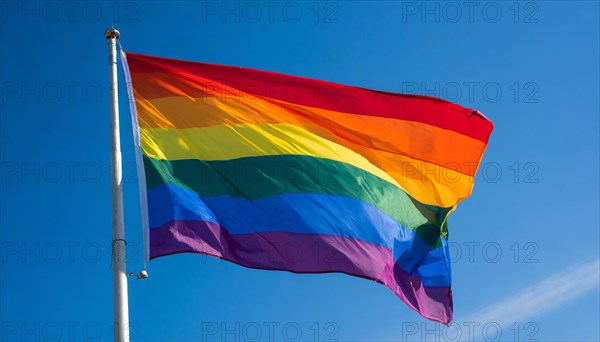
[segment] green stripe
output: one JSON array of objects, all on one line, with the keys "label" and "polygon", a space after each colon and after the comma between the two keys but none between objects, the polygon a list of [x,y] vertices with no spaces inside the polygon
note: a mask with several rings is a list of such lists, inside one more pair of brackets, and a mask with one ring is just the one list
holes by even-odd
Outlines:
[{"label": "green stripe", "polygon": [[144,157],[147,185],[148,190],[166,183],[174,184],[183,188],[188,188],[205,197],[227,195],[233,197],[243,197],[251,200],[265,198],[279,194],[292,193],[315,193],[339,195],[355,198],[375,206],[405,227],[415,230],[417,234],[432,247],[439,246],[440,226],[450,209],[421,204],[395,185],[357,167],[344,163],[321,158],[297,155],[277,155],[271,156],[250,157],[224,161],[181,160],[173,161]]}]

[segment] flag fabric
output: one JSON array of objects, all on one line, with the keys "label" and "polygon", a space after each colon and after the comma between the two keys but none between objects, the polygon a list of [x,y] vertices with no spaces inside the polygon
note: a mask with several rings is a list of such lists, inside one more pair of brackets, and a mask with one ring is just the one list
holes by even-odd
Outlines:
[{"label": "flag fabric", "polygon": [[475,174],[494,125],[480,113],[437,98],[389,93],[252,69],[184,61],[126,53],[136,113],[134,120],[141,150],[142,207],[147,213],[149,259],[179,253],[200,253],[224,259],[251,268],[308,273],[339,272],[376,281],[391,289],[402,301],[428,319],[448,324],[452,318],[451,273],[446,218],[457,204],[471,194]]}]

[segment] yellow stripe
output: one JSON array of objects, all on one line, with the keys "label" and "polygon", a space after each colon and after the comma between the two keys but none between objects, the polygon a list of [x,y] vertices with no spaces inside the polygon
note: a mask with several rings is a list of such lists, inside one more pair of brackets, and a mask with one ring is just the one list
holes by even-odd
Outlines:
[{"label": "yellow stripe", "polygon": [[468,165],[478,162],[485,145],[481,141],[447,130],[421,123],[401,120],[342,113],[281,102],[275,104],[261,99],[249,100],[210,97],[204,98],[168,97],[150,100],[136,99],[140,128],[186,128],[205,127],[222,124],[292,124],[364,155],[362,149],[367,148],[403,155],[447,167],[461,168],[462,173],[470,175]]},{"label": "yellow stripe", "polygon": [[241,124],[239,125],[221,125],[199,128],[180,129],[168,128],[141,128],[142,149],[145,155],[158,159],[173,160],[195,159],[206,160],[227,160],[248,157],[271,155],[307,155],[347,163],[367,171],[403,189],[420,202],[449,208],[470,194],[473,178],[445,168],[414,160],[404,156],[389,153],[385,159],[377,159],[375,165],[366,157],[347,148],[320,137],[294,125],[286,124]]},{"label": "yellow stripe", "polygon": [[319,137],[293,125],[283,124],[243,125],[219,125],[202,128],[180,129],[165,129],[159,128],[141,129],[142,143],[142,149],[146,155],[157,159],[178,160],[189,159],[212,160],[226,160],[257,156],[274,155],[285,155],[289,154],[314,156],[348,163],[363,169],[398,186],[400,185],[385,172],[371,164],[366,158],[346,148]]}]

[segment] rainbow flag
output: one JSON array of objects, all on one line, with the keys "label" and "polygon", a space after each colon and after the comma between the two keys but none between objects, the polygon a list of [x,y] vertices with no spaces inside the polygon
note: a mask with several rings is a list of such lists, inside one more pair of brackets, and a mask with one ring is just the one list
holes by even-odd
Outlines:
[{"label": "rainbow flag", "polygon": [[245,68],[191,62],[127,53],[124,61],[128,66],[134,99],[136,142],[141,148],[139,159],[143,210],[147,211],[149,259],[179,253],[200,253],[224,259],[251,268],[308,273],[339,272],[376,281],[391,289],[402,301],[428,319],[448,324],[452,317],[451,273],[448,246],[447,216],[459,202],[471,194],[475,174],[494,125],[480,113],[433,97],[395,94]]}]

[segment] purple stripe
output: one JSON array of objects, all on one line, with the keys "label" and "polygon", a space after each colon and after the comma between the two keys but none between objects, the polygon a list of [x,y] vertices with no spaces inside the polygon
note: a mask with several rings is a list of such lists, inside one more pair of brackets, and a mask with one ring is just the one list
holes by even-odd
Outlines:
[{"label": "purple stripe", "polygon": [[200,253],[224,259],[247,267],[271,270],[283,270],[299,273],[316,273],[339,272],[376,281],[391,289],[402,301],[426,318],[446,324],[450,322],[452,315],[452,300],[451,289],[447,287],[435,287],[423,286],[419,277],[410,275],[396,264],[391,251],[385,247],[354,239],[337,236],[278,232],[268,232],[248,234],[230,234],[216,223],[203,221],[174,221],[157,228],[150,229],[150,259],[177,253]]}]

